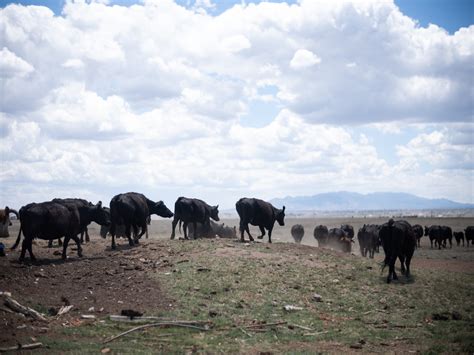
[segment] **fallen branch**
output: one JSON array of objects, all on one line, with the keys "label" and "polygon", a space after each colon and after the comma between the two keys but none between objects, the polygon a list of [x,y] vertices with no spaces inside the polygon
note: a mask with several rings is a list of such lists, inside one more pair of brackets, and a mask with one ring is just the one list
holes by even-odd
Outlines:
[{"label": "fallen branch", "polygon": [[303,326],[295,324],[289,324],[289,326],[305,330],[309,331],[313,331],[314,330],[308,327]]},{"label": "fallen branch", "polygon": [[18,302],[9,296],[4,294],[2,294],[3,302],[5,306],[18,313],[24,314],[25,316],[29,316],[37,320],[46,321],[47,321],[46,317],[40,313],[33,309],[22,305]]},{"label": "fallen branch", "polygon": [[243,333],[249,337],[252,337],[252,335],[250,334],[242,328],[239,328],[239,330],[243,332]]},{"label": "fallen branch", "polygon": [[248,329],[257,328],[268,327],[272,326],[288,324],[287,323],[286,321],[279,321],[281,322],[269,323],[256,324],[245,326],[244,328]]},{"label": "fallen branch", "polygon": [[303,336],[313,336],[325,334],[330,332],[328,331],[321,331],[323,332],[309,333],[303,334]]},{"label": "fallen branch", "polygon": [[115,315],[110,315],[109,318],[112,321],[130,323],[134,323],[154,321],[158,321],[171,323],[175,323],[193,325],[204,325],[210,322],[200,321],[175,320],[174,319],[159,317],[151,316],[147,316],[135,317],[131,318],[127,316]]},{"label": "fallen branch", "polygon": [[19,350],[30,350],[38,348],[43,346],[43,344],[41,343],[33,343],[31,344],[24,344],[26,345],[19,344],[15,346],[4,348],[0,348],[0,352],[5,352]]},{"label": "fallen branch", "polygon": [[155,323],[152,323],[136,327],[124,332],[117,335],[103,342],[103,344],[105,344],[117,339],[118,338],[133,332],[143,329],[154,327],[169,327],[173,326],[176,327],[180,327],[194,329],[201,331],[207,331],[210,329],[206,328],[198,327],[193,325],[177,323],[175,322],[159,322]]}]

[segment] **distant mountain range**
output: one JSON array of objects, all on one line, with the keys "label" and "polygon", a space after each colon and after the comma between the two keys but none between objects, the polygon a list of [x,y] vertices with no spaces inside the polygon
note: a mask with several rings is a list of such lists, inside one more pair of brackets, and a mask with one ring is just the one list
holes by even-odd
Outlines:
[{"label": "distant mountain range", "polygon": [[390,210],[443,209],[474,209],[474,204],[460,203],[446,199],[429,199],[406,193],[376,192],[378,193],[363,194],[345,191],[337,192],[323,193],[311,196],[301,196],[293,197],[289,196],[282,198],[275,198],[270,201],[274,206],[280,208],[284,205],[288,210],[299,211],[349,211],[372,210]]}]

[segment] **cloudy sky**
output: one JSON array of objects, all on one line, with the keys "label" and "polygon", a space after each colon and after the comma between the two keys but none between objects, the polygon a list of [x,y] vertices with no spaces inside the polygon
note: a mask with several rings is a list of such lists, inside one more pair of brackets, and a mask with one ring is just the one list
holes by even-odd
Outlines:
[{"label": "cloudy sky", "polygon": [[256,2],[198,0],[90,1],[58,1],[1,2],[0,71],[1,78],[0,147],[0,204],[15,207],[56,197],[79,197],[107,202],[117,193],[136,191],[172,206],[178,196],[197,197],[230,209],[241,196],[269,198],[345,190],[363,193],[382,191],[406,192],[429,198],[443,198],[474,203],[474,129],[473,116],[474,40],[473,1],[399,1],[383,0],[331,1],[315,0]]}]

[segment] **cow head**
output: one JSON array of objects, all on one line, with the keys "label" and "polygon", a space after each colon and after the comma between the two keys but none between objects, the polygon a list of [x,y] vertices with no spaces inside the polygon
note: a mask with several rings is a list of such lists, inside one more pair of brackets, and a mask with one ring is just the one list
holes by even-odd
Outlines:
[{"label": "cow head", "polygon": [[110,211],[108,208],[102,207],[102,203],[100,200],[97,204],[92,206],[92,220],[99,224],[99,225],[108,226],[111,224],[111,220]]},{"label": "cow head", "polygon": [[169,218],[174,216],[173,212],[170,211],[164,203],[163,201],[158,201],[158,202],[154,204],[154,205],[151,209],[150,214],[156,214],[162,217]]},{"label": "cow head", "polygon": [[218,216],[218,205],[216,206],[212,206],[211,209],[210,213],[210,217],[216,221],[219,221],[220,220]]},{"label": "cow head", "polygon": [[284,225],[285,210],[285,206],[283,206],[283,208],[281,210],[277,209],[276,212],[276,221],[278,222],[280,226],[284,226],[285,224]]},{"label": "cow head", "polygon": [[351,252],[352,244],[354,241],[347,235],[343,235],[345,236],[340,237],[339,241],[340,243],[342,252],[349,253]]}]

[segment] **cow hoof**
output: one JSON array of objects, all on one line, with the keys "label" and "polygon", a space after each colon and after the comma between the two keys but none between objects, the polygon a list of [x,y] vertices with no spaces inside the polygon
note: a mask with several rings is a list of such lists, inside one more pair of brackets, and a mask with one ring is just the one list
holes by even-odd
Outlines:
[{"label": "cow hoof", "polygon": [[261,236],[256,237],[259,239],[263,239],[264,236],[263,235]]},{"label": "cow hoof", "polygon": [[78,257],[82,257],[81,258],[83,257],[82,251],[79,251],[78,249]]}]

